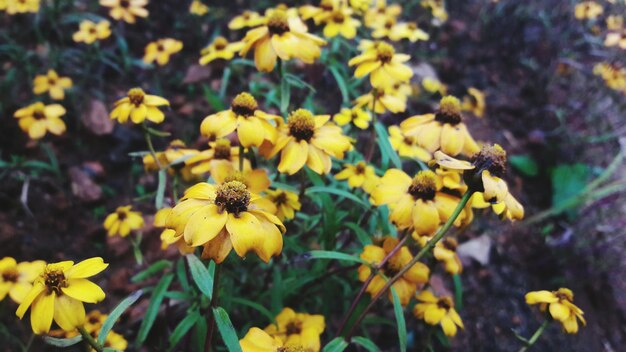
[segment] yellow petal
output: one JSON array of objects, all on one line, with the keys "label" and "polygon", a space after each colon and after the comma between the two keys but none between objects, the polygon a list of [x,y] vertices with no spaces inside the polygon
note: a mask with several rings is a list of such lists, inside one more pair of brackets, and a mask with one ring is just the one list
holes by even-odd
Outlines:
[{"label": "yellow petal", "polygon": [[449,337],[451,337],[455,336],[457,332],[457,328],[453,321],[448,316],[444,316],[441,320],[441,323],[440,323],[445,335]]},{"label": "yellow petal", "polygon": [[66,295],[61,295],[56,298],[54,306],[54,320],[64,331],[72,331],[79,327],[84,325],[85,321],[85,311],[83,303]]},{"label": "yellow petal", "polygon": [[33,286],[29,293],[24,298],[16,311],[16,316],[21,319],[27,310],[38,296],[45,290],[45,286],[40,282],[36,282]]},{"label": "yellow petal", "polygon": [[302,168],[305,164],[307,160],[308,156],[308,146],[307,142],[303,140],[299,142],[292,140],[287,143],[281,154],[281,158],[278,167],[279,172],[283,173],[294,174]]},{"label": "yellow petal", "polygon": [[553,303],[558,301],[558,298],[550,291],[543,290],[541,291],[535,291],[527,293],[525,296],[526,303],[530,305],[534,304],[543,303]]},{"label": "yellow petal", "polygon": [[264,239],[263,234],[258,231],[262,228],[261,223],[255,216],[248,212],[243,212],[237,217],[233,214],[228,214],[228,220],[226,223],[226,227],[231,236],[231,242],[236,253],[243,258],[248,251],[260,249],[263,244]]},{"label": "yellow petal", "polygon": [[214,204],[210,204],[198,210],[190,217],[184,230],[184,237],[186,243],[194,247],[202,245],[216,237],[224,227],[228,218],[228,213],[225,211],[220,212],[218,207]]},{"label": "yellow petal", "polygon": [[445,309],[441,308],[436,305],[432,305],[427,309],[426,310],[424,314],[424,319],[427,323],[431,325],[435,325],[438,324],[445,315],[446,312]]},{"label": "yellow petal", "polygon": [[484,195],[485,201],[490,202],[500,202],[504,201],[508,193],[508,189],[507,184],[503,180],[496,176],[492,176],[488,170],[484,170],[481,175],[482,180],[484,189]]},{"label": "yellow petal", "polygon": [[440,151],[435,151],[434,156],[436,163],[446,168],[456,170],[465,170],[474,169],[474,166],[470,163],[466,161],[456,159]]},{"label": "yellow petal", "polygon": [[276,64],[277,59],[277,55],[272,46],[271,41],[267,38],[259,41],[256,45],[254,56],[255,65],[259,71],[266,72],[271,72],[274,68]]},{"label": "yellow petal", "polygon": [[49,332],[52,322],[55,308],[54,306],[56,294],[53,291],[52,293],[39,295],[32,305],[31,316],[31,325],[32,329],[35,334],[45,334]]},{"label": "yellow petal", "polygon": [[96,303],[103,300],[105,298],[105,294],[101,288],[97,285],[89,280],[83,279],[68,279],[68,286],[61,289],[63,293],[73,298],[83,302],[92,303]]},{"label": "yellow petal", "polygon": [[559,321],[564,322],[570,317],[571,311],[564,305],[558,302],[554,302],[549,305],[549,309],[550,313],[553,318],[554,319]]},{"label": "yellow petal", "polygon": [[80,262],[76,264],[64,272],[65,277],[68,279],[77,279],[90,277],[95,275],[107,268],[109,264],[104,262],[101,257],[95,257]]}]

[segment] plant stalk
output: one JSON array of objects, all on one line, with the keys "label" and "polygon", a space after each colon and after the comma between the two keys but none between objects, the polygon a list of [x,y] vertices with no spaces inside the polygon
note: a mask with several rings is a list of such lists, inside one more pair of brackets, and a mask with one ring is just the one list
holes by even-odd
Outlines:
[{"label": "plant stalk", "polygon": [[213,288],[212,296],[210,304],[208,308],[207,315],[207,325],[208,327],[207,338],[205,342],[205,352],[211,352],[212,340],[215,328],[215,317],[213,313],[213,308],[217,306],[217,304],[219,289],[218,290],[221,269],[221,265],[217,265],[215,269]]},{"label": "plant stalk", "polygon": [[103,347],[86,331],[84,327],[83,328],[82,326],[77,328],[79,332],[82,336],[84,341],[86,341],[92,348],[98,352],[103,352]]},{"label": "plant stalk", "polygon": [[540,327],[539,327],[528,341],[526,346],[522,347],[519,351],[520,352],[525,352],[529,350],[537,341],[544,331],[550,322],[551,321],[547,318],[546,318]]}]

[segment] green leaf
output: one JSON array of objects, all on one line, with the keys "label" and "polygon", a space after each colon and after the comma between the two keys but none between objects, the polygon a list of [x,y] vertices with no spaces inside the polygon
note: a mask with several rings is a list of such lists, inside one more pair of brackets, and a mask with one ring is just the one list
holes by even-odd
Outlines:
[{"label": "green leaf", "polygon": [[514,168],[523,174],[523,175],[532,177],[537,176],[539,172],[539,168],[537,163],[531,156],[527,155],[513,155],[508,158],[509,162],[512,166]]},{"label": "green leaf", "polygon": [[349,93],[350,91],[348,87],[344,78],[338,70],[336,66],[335,66],[330,65],[329,69],[331,73],[334,77],[337,82],[339,88],[342,96],[343,103],[345,104],[349,104],[350,102],[350,97]]},{"label": "green leaf", "polygon": [[343,339],[345,338],[339,337],[332,339],[328,344],[326,344],[322,350],[322,352],[340,352],[344,351],[347,347],[348,346],[348,342]]},{"label": "green leaf", "polygon": [[[381,151],[383,161],[383,165],[387,165],[386,164],[385,160],[390,160],[393,166],[400,169],[402,168],[402,163],[399,156],[396,152],[392,147],[389,141],[389,136],[385,127],[383,124],[377,121],[374,126],[377,134],[377,142]],[[384,170],[387,167],[383,167]]]},{"label": "green leaf", "polygon": [[224,99],[228,85],[230,78],[231,74],[231,70],[230,67],[225,67],[227,68],[224,68],[222,79],[222,83],[220,87],[219,94],[220,99]]},{"label": "green leaf", "polygon": [[192,278],[199,290],[206,296],[210,299],[212,298],[213,288],[213,276],[201,261],[193,254],[186,255],[187,260],[190,270]]},{"label": "green leaf", "polygon": [[120,302],[109,314],[107,318],[103,324],[98,335],[98,343],[104,344],[109,333],[112,329],[114,325],[123,313],[133,304],[138,300],[144,291],[140,290],[135,292]]},{"label": "green leaf", "polygon": [[158,314],[158,312],[165,294],[174,277],[174,274],[166,274],[159,282],[153,291],[151,299],[139,329],[136,341],[136,345],[139,346],[145,341],[151,329]]},{"label": "green leaf", "polygon": [[371,236],[362,228],[357,224],[353,222],[348,222],[344,225],[354,231],[359,241],[363,246],[372,244]]},{"label": "green leaf", "polygon": [[394,314],[396,319],[397,325],[397,329],[399,341],[400,349],[401,352],[406,352],[407,346],[407,336],[406,325],[403,308],[401,304],[398,296],[393,287],[391,287],[391,290],[393,298]]},{"label": "green leaf", "polygon": [[239,298],[235,297],[230,299],[234,303],[244,305],[256,310],[263,315],[268,318],[268,321],[274,321],[274,315],[266,308],[263,305],[243,298]]},{"label": "green leaf", "polygon": [[155,205],[156,209],[161,209],[163,205],[167,179],[167,169],[161,169],[158,173],[158,182],[157,191],[155,199]]},{"label": "green leaf", "polygon": [[182,257],[177,261],[177,266],[176,271],[177,277],[183,289],[183,291],[187,291],[191,292],[186,270],[184,261]]},{"label": "green leaf", "polygon": [[216,111],[221,111],[225,109],[225,106],[223,102],[219,97],[208,85],[204,84],[205,85],[202,85],[204,95],[212,109]]},{"label": "green leaf", "polygon": [[462,310],[463,306],[463,288],[461,279],[459,274],[455,274],[454,276],[453,274],[453,279],[455,298],[455,307],[457,311],[458,311]]},{"label": "green leaf", "polygon": [[552,198],[552,206],[557,207],[563,202],[574,196],[579,195],[585,187],[590,173],[589,167],[584,164],[578,163],[576,164],[561,164],[552,169],[551,176],[551,180],[553,193]]},{"label": "green leaf", "polygon": [[204,351],[205,343],[208,331],[207,323],[206,319],[199,319],[197,321],[192,334],[192,346],[195,346],[189,350],[196,351]]},{"label": "green leaf", "polygon": [[200,314],[197,310],[189,314],[179,323],[171,334],[169,338],[169,343],[170,345],[168,350],[171,351],[180,341],[195,324],[197,320],[201,318]]},{"label": "green leaf", "polygon": [[212,310],[214,315],[215,321],[221,336],[229,352],[242,352],[239,342],[239,339],[227,313],[222,307],[216,307]]},{"label": "green leaf", "polygon": [[313,259],[333,259],[360,263],[368,266],[368,263],[362,259],[356,256],[334,251],[330,251],[315,250],[307,253]]},{"label": "green leaf", "polygon": [[287,80],[283,78],[281,82],[280,89],[280,110],[282,114],[286,113],[289,107],[290,99],[290,88],[289,84]]},{"label": "green leaf", "polygon": [[67,347],[72,346],[82,341],[82,337],[83,336],[79,335],[72,338],[56,338],[48,336],[43,336],[43,339],[46,344],[57,347]]},{"label": "green leaf", "polygon": [[374,342],[367,338],[358,336],[352,338],[352,342],[361,346],[369,352],[380,352],[380,350]]},{"label": "green leaf", "polygon": [[370,205],[362,199],[347,191],[339,189],[333,187],[323,186],[314,186],[310,187],[306,190],[306,194],[319,193],[329,193],[337,195],[352,200],[366,209],[369,209]]},{"label": "green leaf", "polygon": [[154,275],[159,272],[172,267],[172,263],[169,260],[163,259],[154,263],[144,270],[138,273],[131,278],[131,282],[136,283],[144,280]]},{"label": "green leaf", "polygon": [[308,88],[311,92],[316,93],[316,92],[315,88],[306,82],[304,81],[299,77],[295,75],[289,73],[285,75],[285,79],[293,86],[297,87],[298,88]]}]

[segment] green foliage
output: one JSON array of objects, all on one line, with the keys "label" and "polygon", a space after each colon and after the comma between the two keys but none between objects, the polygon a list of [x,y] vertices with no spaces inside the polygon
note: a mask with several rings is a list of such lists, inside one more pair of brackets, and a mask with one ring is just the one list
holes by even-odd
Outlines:
[{"label": "green foliage", "polygon": [[98,335],[98,343],[103,344],[114,325],[124,312],[133,304],[140,298],[143,293],[141,290],[139,290],[123,300],[109,313],[107,318],[103,324]]}]

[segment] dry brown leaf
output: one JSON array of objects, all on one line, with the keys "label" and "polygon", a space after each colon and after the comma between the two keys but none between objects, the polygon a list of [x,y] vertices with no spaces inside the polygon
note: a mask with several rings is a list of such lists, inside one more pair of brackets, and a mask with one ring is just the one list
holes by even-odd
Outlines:
[{"label": "dry brown leaf", "polygon": [[71,181],[71,185],[72,193],[79,199],[85,202],[92,202],[101,199],[102,195],[102,191],[101,187],[94,182],[87,173],[83,171],[80,167],[71,167],[68,171]]},{"label": "dry brown leaf", "polygon": [[199,82],[209,78],[211,75],[211,68],[207,66],[197,65],[191,65],[188,69],[183,80],[183,84],[189,84]]},{"label": "dry brown leaf", "polygon": [[110,118],[105,104],[98,100],[92,100],[89,104],[88,108],[85,113],[82,114],[81,119],[83,123],[90,131],[96,135],[105,135],[110,134],[113,130],[114,126],[114,122]]}]

